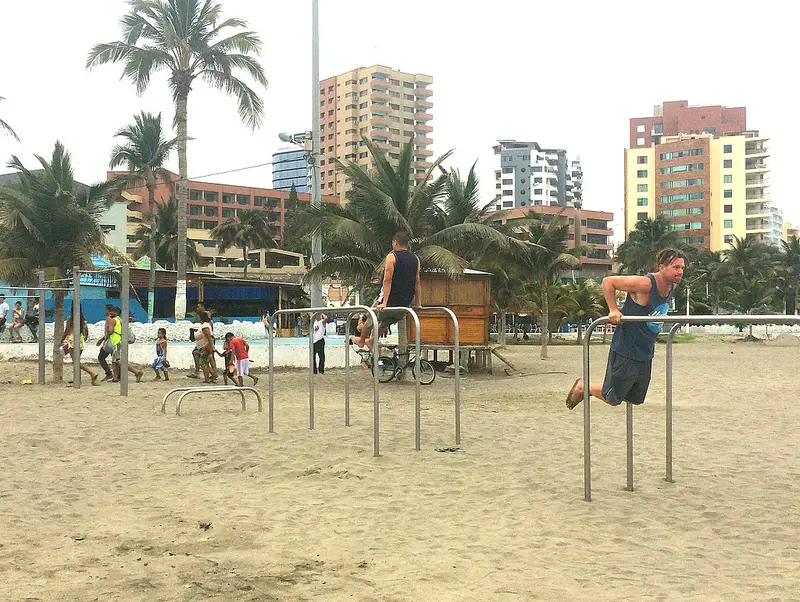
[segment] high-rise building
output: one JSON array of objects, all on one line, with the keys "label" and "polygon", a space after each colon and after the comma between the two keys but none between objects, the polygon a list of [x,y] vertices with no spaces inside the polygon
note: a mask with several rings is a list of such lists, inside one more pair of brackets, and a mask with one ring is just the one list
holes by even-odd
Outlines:
[{"label": "high-rise building", "polygon": [[541,148],[537,142],[520,142],[513,140],[499,140],[493,151],[498,160],[495,171],[496,203],[495,210],[501,210],[534,206],[551,206],[572,207],[581,202],[582,196],[582,171],[579,159],[569,161],[566,150]]},{"label": "high-rise building", "polygon": [[414,151],[412,159],[414,178],[419,180],[430,167],[432,120],[430,100],[432,77],[420,74],[411,74],[394,70],[385,66],[376,65],[357,69],[320,81],[321,153],[320,159],[323,193],[342,197],[351,186],[335,163],[337,159],[343,163],[353,161],[367,169],[374,166],[362,137],[366,136],[385,152],[390,163],[397,165],[401,148],[414,135]]},{"label": "high-rise building", "polygon": [[684,242],[697,248],[716,251],[726,249],[735,236],[777,244],[782,235],[782,217],[780,211],[774,208],[767,193],[768,153],[765,143],[768,138],[746,127],[746,108],[728,108],[720,106],[689,106],[685,100],[656,105],[653,117],[631,118],[630,123],[630,147],[625,152],[625,233],[632,231],[638,221],[662,215],[669,221],[672,229],[679,231]]},{"label": "high-rise building", "polygon": [[306,153],[304,150],[292,149],[277,152],[272,155],[272,188],[276,190],[291,190],[293,184],[297,192],[310,192],[309,187],[309,170],[306,157]]}]

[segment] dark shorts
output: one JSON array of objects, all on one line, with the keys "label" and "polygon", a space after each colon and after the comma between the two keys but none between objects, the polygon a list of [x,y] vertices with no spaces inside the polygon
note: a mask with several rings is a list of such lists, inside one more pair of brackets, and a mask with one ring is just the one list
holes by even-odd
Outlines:
[{"label": "dark shorts", "polygon": [[609,354],[607,368],[602,390],[603,396],[610,405],[620,405],[624,400],[636,405],[644,403],[651,377],[652,367],[652,361],[637,361],[621,355],[611,350]]},{"label": "dark shorts", "polygon": [[[401,310],[385,310],[377,313],[378,320],[382,330],[384,330],[398,322],[408,315],[408,312]],[[372,328],[373,326],[372,319],[368,315],[366,323],[367,328]],[[373,305],[373,310],[377,305],[377,301]]]}]

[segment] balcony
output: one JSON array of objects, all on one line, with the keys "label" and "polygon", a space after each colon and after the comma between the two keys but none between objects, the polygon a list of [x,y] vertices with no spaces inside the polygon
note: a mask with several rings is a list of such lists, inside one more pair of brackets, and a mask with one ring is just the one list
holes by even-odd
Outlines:
[{"label": "balcony", "polygon": [[745,147],[745,155],[749,157],[752,156],[765,155],[769,155],[768,149],[762,146],[756,146],[752,147]]},{"label": "balcony", "polygon": [[762,176],[761,177],[751,178],[747,178],[745,182],[746,188],[754,188],[767,187],[770,185],[767,179]]},{"label": "balcony", "polygon": [[374,129],[370,131],[370,137],[373,141],[377,141],[377,139],[381,139],[385,141],[389,136],[389,132],[386,130]]},{"label": "balcony", "polygon": [[419,98],[420,97],[426,98],[433,94],[432,90],[431,90],[427,88],[415,88],[414,91],[414,95]]},{"label": "balcony", "polygon": [[391,122],[388,117],[373,117],[369,120],[372,126],[390,126]]},{"label": "balcony", "polygon": [[370,97],[373,101],[387,101],[387,102],[391,100],[391,96],[385,92],[380,90],[372,90]]},{"label": "balcony", "polygon": [[430,109],[433,107],[433,103],[429,101],[425,100],[421,98],[416,98],[415,103],[414,103],[416,108],[423,109]]},{"label": "balcony", "polygon": [[392,149],[391,145],[386,141],[380,140],[373,140],[374,144],[380,149],[388,151]]},{"label": "balcony", "polygon": [[416,160],[418,161],[414,161],[412,165],[416,169],[422,169],[427,170],[431,167],[431,163],[430,163],[426,161],[422,161]]},{"label": "balcony", "polygon": [[746,216],[764,218],[768,218],[772,216],[772,212],[770,206],[761,206],[763,207],[746,208]]},{"label": "balcony", "polygon": [[414,116],[415,120],[420,121],[428,121],[432,119],[434,119],[433,118],[432,114],[427,113],[423,112],[417,112]]},{"label": "balcony", "polygon": [[431,138],[425,137],[416,137],[416,142],[421,145],[429,145],[433,144],[433,140]]},{"label": "balcony", "polygon": [[755,188],[756,192],[748,191],[745,198],[746,202],[750,203],[751,202],[760,202],[769,199],[769,196],[765,194],[763,190]]},{"label": "balcony", "polygon": [[763,172],[769,171],[769,168],[764,164],[763,160],[756,159],[754,160],[747,160],[746,163],[745,168],[748,173],[752,173]]},{"label": "balcony", "polygon": [[391,87],[390,81],[386,80],[376,79],[372,79],[370,85],[371,83],[372,88],[385,90]]},{"label": "balcony", "polygon": [[431,157],[434,153],[430,150],[426,149],[415,149],[415,154],[419,156],[427,157]]},{"label": "balcony", "polygon": [[429,133],[433,131],[433,127],[420,123],[416,123],[414,127],[414,131],[417,133]]},{"label": "balcony", "polygon": [[747,219],[746,226],[746,233],[768,233],[772,231],[772,225],[771,220],[765,219]]}]

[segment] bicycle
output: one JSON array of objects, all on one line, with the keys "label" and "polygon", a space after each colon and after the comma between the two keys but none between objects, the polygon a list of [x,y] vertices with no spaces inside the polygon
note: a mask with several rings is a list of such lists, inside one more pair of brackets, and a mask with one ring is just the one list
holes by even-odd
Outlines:
[{"label": "bicycle", "polygon": [[[397,352],[397,345],[388,345],[386,348],[392,350],[392,356],[379,356],[377,368],[379,382],[384,383],[390,382],[400,374],[407,368],[410,367],[414,378],[417,379],[417,365],[416,358],[412,359],[410,350],[403,353]],[[420,374],[420,384],[427,385],[432,384],[436,377],[436,373],[435,369],[431,363],[424,359],[419,360]],[[361,357],[362,362],[367,368],[372,369],[372,363],[374,356],[371,350],[367,349],[358,349],[357,351]],[[407,357],[408,359],[401,364],[400,357]]]}]

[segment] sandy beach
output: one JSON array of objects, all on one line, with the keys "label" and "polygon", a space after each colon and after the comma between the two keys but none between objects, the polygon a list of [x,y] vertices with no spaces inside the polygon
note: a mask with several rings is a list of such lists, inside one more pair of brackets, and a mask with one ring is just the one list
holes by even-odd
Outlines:
[{"label": "sandy beach", "polygon": [[[176,372],[171,383],[131,383],[129,398],[119,398],[117,386],[83,387],[20,385],[22,378],[36,378],[35,363],[2,362],[0,424],[2,475],[0,482],[0,597],[4,600],[356,600],[360,601],[613,600],[800,600],[800,410],[795,379],[800,350],[795,339],[763,344],[700,336],[699,341],[675,345],[675,484],[664,483],[664,346],[659,344],[648,403],[635,411],[636,492],[625,492],[625,413],[593,402],[593,503],[582,500],[582,412],[565,410],[564,394],[580,371],[580,347],[551,346],[549,361],[539,360],[537,346],[510,347],[506,355],[531,376],[520,377],[469,375],[463,379],[462,452],[435,452],[434,448],[453,445],[453,380],[442,376],[423,390],[422,451],[414,451],[413,385],[393,382],[382,386],[382,457],[372,458],[372,397],[367,371],[357,369],[352,387],[352,426],[343,424],[343,370],[317,377],[315,431],[308,431],[307,373],[282,370],[276,380],[276,433],[268,434],[266,419],[253,402],[243,413],[237,395],[205,395],[186,399],[181,417],[159,411],[167,387],[195,382]],[[608,347],[593,347],[593,375],[601,379]],[[258,386],[266,393],[266,374]]]}]

